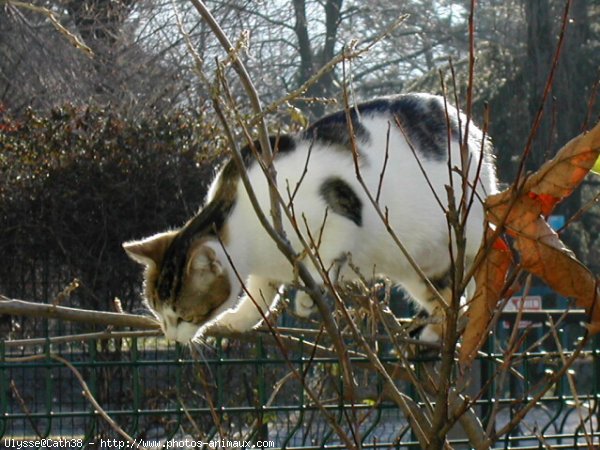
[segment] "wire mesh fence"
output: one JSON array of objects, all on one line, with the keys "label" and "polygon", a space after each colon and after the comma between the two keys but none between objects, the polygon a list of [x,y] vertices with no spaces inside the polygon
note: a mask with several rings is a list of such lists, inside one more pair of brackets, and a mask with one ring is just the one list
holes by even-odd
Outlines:
[{"label": "wire mesh fence", "polygon": [[[373,370],[360,370],[365,358],[353,357],[359,401],[349,402],[345,394],[337,358],[317,353],[312,339],[299,338],[283,350],[267,335],[252,335],[252,339],[219,339],[210,346],[191,348],[172,344],[157,336],[92,339],[64,342],[48,335],[41,340],[1,341],[0,346],[0,436],[5,447],[18,442],[52,439],[72,439],[84,448],[116,448],[122,438],[102,414],[107,414],[129,435],[150,447],[179,443],[180,448],[194,448],[201,442],[262,442],[273,448],[347,448],[334,431],[333,423],[366,448],[421,448],[405,419],[394,403],[387,400],[382,382]],[[475,396],[475,411],[487,428],[499,430],[521,414],[523,406],[528,403],[561,365],[561,358],[571,357],[574,343],[579,338],[584,315],[575,311],[566,315],[556,312],[524,313],[521,323],[523,351],[514,354],[511,369],[505,377],[500,375],[509,334],[514,328],[517,313],[505,313],[488,342],[487,349],[472,368],[470,392]],[[589,448],[600,443],[600,342],[594,337],[579,355],[572,367],[522,418],[518,426],[498,439],[493,448]],[[545,339],[549,320],[558,322],[559,342]],[[458,427],[451,440],[452,448],[470,448]],[[398,362],[397,356],[382,344],[379,356],[384,363]],[[417,398],[410,383],[398,382],[400,390]],[[47,331],[57,329],[53,320],[44,320],[37,324]],[[88,400],[91,395],[101,407],[102,412]],[[309,390],[317,394],[319,402],[307,394]],[[71,366],[53,356],[63,357]]]}]

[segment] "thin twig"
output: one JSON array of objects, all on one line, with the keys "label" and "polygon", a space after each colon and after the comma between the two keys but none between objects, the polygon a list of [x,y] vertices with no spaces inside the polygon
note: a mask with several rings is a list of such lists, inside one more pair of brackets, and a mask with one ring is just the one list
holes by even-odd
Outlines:
[{"label": "thin twig", "polygon": [[562,367],[551,375],[541,390],[532,397],[528,397],[529,402],[525,406],[515,413],[512,419],[491,437],[495,440],[511,431],[520,424],[523,419],[530,410],[538,405],[540,401],[561,377],[564,376],[575,360],[579,358],[581,353],[589,340],[589,334],[587,328],[582,338],[578,343],[571,355],[570,358],[566,359]]},{"label": "thin twig", "polygon": [[390,224],[386,213],[383,212],[370,191],[361,174],[358,148],[356,142],[354,129],[351,117],[351,108],[347,92],[346,86],[344,83],[344,106],[349,137],[350,141],[356,177],[364,192],[367,196],[375,211],[384,225],[388,233],[409,264],[440,302],[443,309],[446,304],[442,296],[435,287],[414,259],[397,235]]},{"label": "thin twig", "polygon": [[[220,100],[216,95],[213,99],[213,105],[223,124],[230,142],[233,158],[239,171],[242,182],[259,221],[267,233],[275,243],[280,252],[284,255],[291,265],[296,268],[299,277],[303,282],[307,292],[315,303],[320,313],[325,327],[341,360],[347,357],[346,346],[340,336],[338,326],[330,313],[320,287],[306,266],[302,262],[298,261],[297,254],[287,239],[276,231],[266,218],[261,208],[246,170],[239,147],[231,132],[220,105]],[[315,267],[319,271],[319,264],[305,239],[287,208],[282,208],[291,224],[301,244]],[[274,184],[269,186],[281,205],[285,205],[285,201]],[[343,370],[344,382],[349,386],[352,382],[353,378],[350,372]],[[239,121],[245,133],[249,135],[244,123]],[[272,184],[273,180],[266,174],[267,181]],[[321,272],[320,276],[324,279],[325,274]],[[263,167],[262,162],[259,158],[259,164]],[[346,365],[342,364],[342,368],[347,369]]]},{"label": "thin twig", "polygon": [[[567,380],[575,403],[575,407],[580,420],[581,427],[583,430],[584,437],[589,448],[593,448],[592,440],[585,425],[585,421],[581,410],[583,407],[579,398],[573,377],[570,371],[566,371]],[[564,350],[552,317],[548,314],[548,320],[552,334],[560,356],[561,361],[564,366],[567,362],[565,356]]]},{"label": "thin twig", "polygon": [[[460,151],[461,165],[460,170],[462,185],[460,200],[458,208],[456,203],[454,186],[446,186],[448,200],[447,219],[449,235],[449,252],[451,256],[452,290],[451,304],[446,310],[439,376],[439,383],[435,408],[432,420],[432,450],[442,448],[448,430],[449,394],[452,383],[451,378],[455,362],[454,358],[456,346],[459,337],[458,326],[458,317],[460,306],[460,300],[465,282],[466,244],[466,222],[469,212],[467,207],[468,199],[469,177],[471,160],[469,149],[469,130],[472,113],[472,98],[474,83],[475,44],[474,21],[475,1],[471,0],[468,22],[469,36],[469,72],[467,88],[466,122],[464,132],[464,138],[460,144]],[[456,249],[456,254],[454,254],[452,231],[454,232],[454,242]],[[453,172],[449,166],[450,178]],[[475,188],[477,183],[475,179]]]},{"label": "thin twig", "polygon": [[405,22],[409,15],[405,14],[396,19],[391,25],[374,37],[363,41],[354,41],[345,46],[342,52],[327,62],[299,87],[281,98],[264,107],[262,113],[251,119],[249,125],[254,126],[268,114],[276,111],[283,105],[295,100],[307,100],[300,97],[306,92],[325,75],[333,70],[337,66],[345,61],[350,61],[358,58],[368,52],[378,44],[403,23]]},{"label": "thin twig", "polygon": [[117,327],[128,327],[140,329],[148,329],[152,330],[159,329],[160,325],[156,319],[146,316],[130,314],[101,311],[95,311],[49,304],[38,303],[8,298],[0,294],[0,314],[19,316],[30,316],[41,317],[86,323],[100,325],[111,325]]},{"label": "thin twig", "polygon": [[[231,59],[234,68],[249,98],[254,114],[262,116],[263,110],[259,95],[245,66],[239,58],[235,49],[226,35],[205,4],[200,0],[190,0],[193,5],[209,26],[216,37]],[[271,147],[267,128],[265,122],[261,118],[256,125],[258,129],[263,161],[268,167],[269,178],[276,187],[276,173],[275,168],[272,163],[273,157],[273,153]],[[274,229],[280,236],[284,237],[281,215],[280,204],[275,193],[276,188],[270,188],[271,211],[270,211],[273,222]]]},{"label": "thin twig", "polygon": [[[514,322],[514,326],[508,341],[507,348],[504,360],[500,367],[499,378],[496,391],[496,401],[493,403],[491,412],[488,419],[487,434],[490,436],[495,425],[495,419],[500,407],[499,396],[501,396],[504,388],[506,378],[508,374],[508,370],[511,366],[512,361],[517,348],[517,341],[519,326],[524,305],[524,300],[529,292],[531,281],[531,274],[526,279],[526,283],[524,289],[517,316]],[[498,308],[496,315],[500,314],[503,308]]]},{"label": "thin twig", "polygon": [[90,402],[94,409],[94,412],[99,415],[108,423],[110,427],[122,437],[134,448],[141,450],[148,450],[147,448],[142,446],[118,425],[118,424],[101,406],[95,398],[80,372],[78,371],[76,367],[63,357],[53,353],[48,354],[47,353],[21,357],[8,357],[4,359],[7,362],[13,363],[32,362],[43,360],[48,358],[59,362],[67,367],[74,375],[80,384],[83,390],[82,394]]},{"label": "thin twig", "polygon": [[[247,289],[244,282],[241,278],[235,267],[234,263],[222,243],[221,243],[224,251],[229,263],[232,267],[236,276],[241,283],[242,288],[249,297],[261,315],[284,358],[284,360],[294,375],[302,384],[305,391],[310,398],[321,411],[328,423],[332,428],[350,449],[358,448],[353,443],[335,420],[324,407],[319,398],[307,384],[305,379],[294,366],[290,360],[288,354],[288,349],[283,343],[277,330],[265,314]],[[345,358],[349,358],[347,354],[344,354]],[[341,355],[337,355],[341,360]]]},{"label": "thin twig", "polygon": [[14,0],[0,0],[0,3],[5,3],[9,6],[25,9],[44,15],[48,18],[55,29],[62,35],[76,48],[84,53],[88,57],[93,58],[94,54],[91,48],[84,43],[81,39],[62,25],[54,12],[47,8],[30,3]]},{"label": "thin twig", "polygon": [[559,37],[555,51],[553,56],[551,68],[548,75],[539,107],[530,130],[525,147],[520,159],[516,177],[513,183],[513,189],[516,191],[520,181],[523,177],[527,158],[531,152],[533,147],[533,141],[536,135],[542,119],[544,111],[544,106],[551,91],[562,49],[565,36],[569,21],[569,13],[572,0],[566,0]]},{"label": "thin twig", "polygon": [[387,125],[386,138],[386,143],[384,159],[383,165],[380,174],[375,201],[378,205],[383,185],[385,175],[389,157],[389,147],[391,127],[391,123],[389,121]]},{"label": "thin twig", "polygon": [[93,340],[106,340],[115,339],[134,338],[157,337],[163,334],[161,329],[156,330],[140,331],[128,331],[122,332],[112,331],[108,331],[93,333],[77,334],[51,337],[9,340],[4,342],[4,347],[9,348],[31,346],[45,345],[49,344],[54,345],[76,342],[81,342]]},{"label": "thin twig", "polygon": [[600,192],[593,197],[593,198],[588,201],[576,212],[571,216],[561,228],[557,230],[557,234],[561,234],[563,232],[572,224],[576,222],[588,211],[595,206],[599,204],[600,200]]},{"label": "thin twig", "polygon": [[32,419],[31,412],[25,401],[21,395],[18,389],[14,380],[10,380],[10,388],[14,396],[17,400],[30,425],[37,436],[41,439],[45,436],[38,427],[37,423]]}]

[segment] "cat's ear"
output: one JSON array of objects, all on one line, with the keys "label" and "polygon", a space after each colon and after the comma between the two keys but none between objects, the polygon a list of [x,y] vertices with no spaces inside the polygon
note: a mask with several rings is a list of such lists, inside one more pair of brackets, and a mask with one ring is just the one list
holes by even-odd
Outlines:
[{"label": "cat's ear", "polygon": [[223,274],[223,268],[213,249],[206,245],[200,243],[193,246],[190,250],[187,265],[187,273],[204,273],[209,272],[216,276]]},{"label": "cat's ear", "polygon": [[165,253],[172,241],[176,233],[171,231],[157,234],[138,241],[132,241],[123,243],[122,245],[129,257],[135,261],[148,267],[157,267],[163,259]]}]

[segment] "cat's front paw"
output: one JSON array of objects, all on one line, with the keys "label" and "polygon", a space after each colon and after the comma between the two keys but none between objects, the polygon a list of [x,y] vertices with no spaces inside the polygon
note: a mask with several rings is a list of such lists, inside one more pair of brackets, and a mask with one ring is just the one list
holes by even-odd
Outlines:
[{"label": "cat's front paw", "polygon": [[242,331],[235,330],[227,324],[223,324],[218,322],[213,322],[202,327],[197,334],[196,338],[204,339],[206,337],[212,337],[225,336],[242,332]]},{"label": "cat's front paw", "polygon": [[228,317],[224,320],[218,320],[213,323],[207,328],[207,332],[217,332],[221,334],[233,334],[244,333],[250,331],[258,325],[255,321],[249,321],[242,317],[234,317]]},{"label": "cat's front paw", "polygon": [[434,323],[426,324],[418,336],[419,340],[428,343],[437,343],[441,342],[443,330],[442,324]]},{"label": "cat's front paw", "polygon": [[250,331],[259,325],[262,321],[262,315],[254,303],[249,298],[243,297],[236,308],[227,311],[218,316],[212,323],[207,325],[206,329],[207,335],[211,332],[228,333],[242,333]]}]

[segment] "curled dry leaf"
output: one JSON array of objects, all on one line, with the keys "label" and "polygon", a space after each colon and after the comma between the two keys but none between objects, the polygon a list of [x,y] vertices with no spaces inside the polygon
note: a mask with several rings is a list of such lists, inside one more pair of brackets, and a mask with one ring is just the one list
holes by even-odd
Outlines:
[{"label": "curled dry leaf", "polygon": [[[488,221],[495,226],[500,227],[515,239],[515,247],[519,253],[522,268],[540,278],[550,287],[563,296],[573,298],[578,306],[586,309],[590,316],[589,333],[600,333],[600,290],[596,278],[574,255],[562,242],[543,217],[549,215],[558,203],[573,192],[594,165],[600,153],[600,123],[591,130],[573,139],[562,148],[553,159],[547,162],[537,171],[528,177],[518,191],[514,186],[504,192],[488,197],[485,203]],[[468,365],[482,344],[495,306],[500,299],[503,288],[499,283],[503,283],[510,264],[507,256],[494,245],[482,261],[475,274],[477,289],[467,313],[469,323],[464,335],[460,358],[461,364]]]},{"label": "curled dry leaf", "polygon": [[[513,260],[511,251],[507,244],[500,238],[496,238],[493,244],[477,269],[474,276],[476,281],[476,290],[466,315],[470,325],[465,329],[459,357],[462,365],[468,365],[475,357],[479,349],[487,337],[488,325],[492,318],[496,305],[502,294],[505,284],[507,274]],[[493,231],[488,229],[488,240],[492,237]],[[485,244],[479,252],[485,251]]]},{"label": "curled dry leaf", "polygon": [[564,198],[568,197],[581,182],[594,165],[599,156],[600,146],[600,122],[591,130],[578,136],[570,141],[558,152],[554,158],[547,162],[526,180],[523,190],[530,196],[537,197],[543,208],[542,213],[546,215],[550,214],[555,205]]}]

